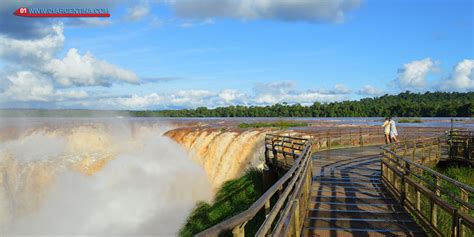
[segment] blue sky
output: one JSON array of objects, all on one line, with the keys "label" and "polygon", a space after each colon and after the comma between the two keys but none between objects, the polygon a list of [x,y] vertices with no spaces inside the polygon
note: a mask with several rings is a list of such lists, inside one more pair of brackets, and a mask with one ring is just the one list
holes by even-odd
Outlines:
[{"label": "blue sky", "polygon": [[[112,16],[108,19],[21,19],[10,14],[25,3],[13,1],[1,7],[0,42],[0,66],[3,76],[0,86],[1,107],[152,109],[194,108],[198,106],[263,105],[285,102],[292,103],[311,104],[316,101],[326,102],[394,94],[407,90],[419,92],[430,91],[474,91],[474,2],[461,0],[379,1],[338,0],[290,1],[236,0],[176,1],[118,1],[114,3],[91,1],[92,6],[109,7]],[[44,1],[28,1],[29,6],[69,6],[80,3],[67,1],[63,4]]]}]

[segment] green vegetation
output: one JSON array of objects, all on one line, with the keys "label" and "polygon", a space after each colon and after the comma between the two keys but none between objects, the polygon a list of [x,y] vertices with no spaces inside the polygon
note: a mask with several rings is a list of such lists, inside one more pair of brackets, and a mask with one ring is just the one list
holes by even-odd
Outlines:
[{"label": "green vegetation", "polygon": [[31,109],[12,109],[0,110],[1,116],[56,116],[60,117],[121,116],[144,117],[384,117],[388,116],[399,117],[474,117],[474,92],[460,93],[437,92],[415,93],[407,91],[396,95],[385,95],[380,97],[370,98],[366,98],[356,101],[347,101],[327,103],[314,102],[311,106],[303,106],[299,104],[290,105],[286,103],[267,106],[236,106],[220,107],[213,109],[209,109],[205,107],[199,107],[195,109],[169,110],[117,111],[75,110],[45,110]]},{"label": "green vegetation", "polygon": [[[373,98],[367,98],[356,101],[348,101],[328,103],[323,104],[316,102],[310,106],[303,106],[299,104],[289,105],[285,103],[262,107],[250,106],[238,106],[220,107],[213,109],[209,109],[202,107],[190,110],[166,110],[157,112],[162,116],[177,117],[360,117],[382,117],[386,116],[411,117],[438,117],[461,116],[469,117],[474,116],[474,92],[464,93],[427,92],[423,94],[412,93],[407,91],[398,95],[385,95],[381,97]],[[147,114],[147,111],[136,111],[137,115],[143,114]]]},{"label": "green vegetation", "polygon": [[[474,186],[474,173],[472,168],[467,166],[449,166],[445,167],[441,166],[442,167],[438,166],[433,169],[447,176],[470,186]],[[448,237],[451,230],[452,219],[450,214],[445,210],[441,208],[438,208],[438,215],[437,217],[438,227],[441,231],[443,233]],[[452,195],[460,197],[460,190],[454,186],[446,182],[442,181],[440,183],[441,187]],[[421,205],[421,209],[425,216],[429,217],[430,204],[429,200],[424,196],[422,194]],[[441,196],[442,198],[457,208],[461,206],[456,202],[444,192]],[[435,182],[434,177],[428,174],[427,172],[422,175],[433,183]],[[469,214],[474,217],[474,211],[470,210]],[[474,204],[474,199],[470,198],[469,203]]]},{"label": "green vegetation", "polygon": [[236,106],[220,107],[213,109],[209,109],[205,107],[201,107],[194,109],[153,111],[135,111],[131,112],[131,116],[154,116],[177,117],[383,117],[387,116],[398,117],[474,117],[474,92],[462,93],[452,92],[454,93],[440,92],[412,93],[408,91],[395,95],[386,95],[374,98],[365,98],[358,101],[347,101],[327,103],[322,103],[316,102],[309,106],[303,106],[299,104],[290,105],[285,103],[268,106]]},{"label": "green vegetation", "polygon": [[[217,193],[213,205],[203,202],[199,203],[188,218],[186,223],[182,228],[179,233],[180,236],[192,236],[214,225],[247,209],[264,193],[262,179],[262,172],[256,169],[250,169],[240,178],[225,182]],[[258,214],[257,217],[246,225],[246,235],[253,236],[258,228],[258,224],[264,221],[263,220],[264,216]]]},{"label": "green vegetation", "polygon": [[[468,185],[472,187],[474,187],[474,169],[468,166],[449,166],[447,167],[436,167],[435,170],[443,174],[460,182]],[[471,200],[473,203],[474,205],[474,200]]]},{"label": "green vegetation", "polygon": [[247,123],[243,123],[239,124],[239,127],[242,128],[255,128],[270,127],[274,127],[282,129],[285,129],[291,127],[304,127],[308,126],[308,123],[304,122],[298,122],[282,121],[278,121],[276,122],[265,122]]},{"label": "green vegetation", "polygon": [[401,123],[420,123],[424,122],[420,119],[414,118],[402,118],[404,119],[399,119],[398,122]]}]

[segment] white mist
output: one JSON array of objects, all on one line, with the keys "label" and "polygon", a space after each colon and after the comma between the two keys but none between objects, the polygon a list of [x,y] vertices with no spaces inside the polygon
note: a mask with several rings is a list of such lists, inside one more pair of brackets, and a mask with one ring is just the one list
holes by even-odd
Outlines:
[{"label": "white mist", "polygon": [[[7,152],[10,147],[10,163],[0,157],[0,163],[4,166],[3,183],[0,187],[0,212],[10,212],[9,216],[4,217],[3,234],[7,236],[52,236],[114,236],[118,235],[137,236],[161,236],[175,235],[198,200],[211,200],[211,188],[203,169],[189,158],[186,151],[169,138],[162,136],[163,128],[143,127],[131,130],[125,126],[106,131],[110,136],[102,136],[100,142],[106,138],[111,139],[103,144],[113,143],[114,150],[109,152],[115,157],[107,161],[105,165],[91,175],[86,175],[72,168],[80,159],[76,158],[66,161],[56,155],[53,160],[45,158],[46,165],[34,158],[25,159],[29,153],[33,154],[35,150],[41,150],[41,157],[48,157],[45,153],[54,154],[60,153],[70,148],[70,143],[78,143],[70,138],[85,140],[82,136],[66,136],[67,132],[51,135],[34,133],[22,138],[24,142],[11,142],[2,145],[2,152]],[[21,206],[20,201],[29,200],[20,192],[35,186],[20,182],[35,182],[38,172],[32,172],[36,166],[41,166],[41,172],[53,172],[51,181],[43,195],[35,199],[39,203],[26,213],[15,211],[9,205]],[[24,167],[26,162],[33,162],[29,168],[19,169],[22,175],[4,172],[16,155]],[[58,141],[49,143],[51,136]],[[98,145],[90,143],[90,148]],[[29,172],[33,175],[24,175]],[[102,128],[100,133],[105,133]],[[95,134],[89,134],[92,138]],[[87,144],[82,147],[88,148]]]}]

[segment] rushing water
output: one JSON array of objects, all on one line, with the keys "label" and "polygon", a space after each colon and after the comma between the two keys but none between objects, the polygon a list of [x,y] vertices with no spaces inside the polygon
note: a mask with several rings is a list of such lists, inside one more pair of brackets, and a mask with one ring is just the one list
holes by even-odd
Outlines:
[{"label": "rushing water", "polygon": [[182,128],[168,131],[166,135],[172,138],[190,151],[193,157],[205,170],[209,180],[215,190],[225,181],[239,177],[248,167],[263,167],[264,159],[264,140],[265,132],[261,130],[233,131],[224,130],[213,128],[202,129],[190,128]]},{"label": "rushing water", "polygon": [[[9,138],[3,138],[0,155],[0,236],[35,236],[39,235],[48,236],[57,235],[61,236],[82,235],[106,236],[115,235],[175,235],[198,200],[210,201],[211,189],[203,168],[191,160],[185,149],[169,138],[161,135],[169,129],[158,123],[153,126],[120,124],[88,124],[78,125],[74,120],[74,125],[49,127],[35,127]],[[19,127],[30,127],[30,123]]]}]

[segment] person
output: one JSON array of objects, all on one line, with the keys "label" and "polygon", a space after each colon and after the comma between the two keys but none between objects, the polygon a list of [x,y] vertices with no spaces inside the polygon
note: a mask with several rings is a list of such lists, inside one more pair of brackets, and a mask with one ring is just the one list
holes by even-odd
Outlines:
[{"label": "person", "polygon": [[393,142],[397,143],[399,142],[397,138],[398,134],[398,133],[395,122],[390,116],[389,119],[390,135],[390,141]]},{"label": "person", "polygon": [[386,144],[389,144],[391,142],[390,137],[390,124],[389,119],[390,118],[386,117],[383,125],[381,126],[384,128],[385,140]]}]

